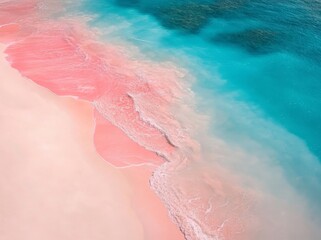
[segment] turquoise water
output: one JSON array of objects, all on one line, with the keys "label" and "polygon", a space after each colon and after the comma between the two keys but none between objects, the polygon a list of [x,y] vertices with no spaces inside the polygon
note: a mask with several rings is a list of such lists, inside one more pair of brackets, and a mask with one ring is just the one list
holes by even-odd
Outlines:
[{"label": "turquoise water", "polygon": [[[321,1],[290,0],[286,1],[238,0],[195,1],[133,0],[99,0],[86,3],[83,9],[94,16],[90,24],[99,28],[110,42],[129,42],[136,46],[147,56],[152,59],[172,61],[189,70],[195,80],[193,87],[198,103],[199,114],[204,114],[211,117],[210,135],[219,137],[235,148],[242,148],[264,161],[267,157],[270,165],[280,166],[288,180],[295,188],[308,198],[314,209],[320,211],[321,187],[321,112]],[[244,168],[251,168],[251,163],[244,162]],[[253,169],[249,174],[255,174]]]},{"label": "turquoise water", "polygon": [[[189,54],[202,59],[205,68],[217,68],[220,75],[225,81],[224,90],[237,90],[243,99],[256,105],[265,114],[294,134],[303,139],[313,153],[321,160],[321,146],[320,142],[321,128],[321,115],[319,111],[321,107],[321,1],[248,1],[244,0],[200,1],[160,1],[117,0],[113,1],[96,1],[91,9],[100,13],[102,18],[107,15],[103,8],[111,5],[137,10],[139,14],[152,16],[162,26],[175,32],[172,36],[156,39],[175,52],[175,48],[184,49]],[[146,27],[133,25],[132,30],[138,38],[149,39],[152,32]],[[217,90],[217,86],[209,79],[200,79],[199,84],[205,88]]]}]

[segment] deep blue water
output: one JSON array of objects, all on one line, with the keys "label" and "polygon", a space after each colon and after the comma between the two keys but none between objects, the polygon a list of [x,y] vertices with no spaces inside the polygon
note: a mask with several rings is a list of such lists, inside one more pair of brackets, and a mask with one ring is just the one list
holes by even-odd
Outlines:
[{"label": "deep blue water", "polygon": [[137,46],[150,58],[165,59],[172,58],[177,60],[193,74],[197,80],[193,87],[200,101],[200,109],[213,117],[213,133],[236,145],[241,145],[249,151],[257,152],[253,149],[268,149],[256,154],[267,155],[286,170],[289,177],[295,186],[313,196],[316,201],[321,198],[321,190],[319,184],[321,180],[320,162],[321,156],[321,15],[321,1],[314,0],[184,0],[97,0],[88,2],[85,9],[97,16],[92,20],[92,24],[106,30],[109,41],[127,40]]}]

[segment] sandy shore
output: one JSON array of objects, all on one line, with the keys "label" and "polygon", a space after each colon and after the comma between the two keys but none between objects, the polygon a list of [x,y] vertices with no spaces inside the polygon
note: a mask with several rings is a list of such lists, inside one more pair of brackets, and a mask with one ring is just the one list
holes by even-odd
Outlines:
[{"label": "sandy shore", "polygon": [[1,74],[0,89],[0,126],[1,130],[0,147],[0,240],[26,240],[49,239],[72,240],[76,239],[93,240],[105,239],[116,240],[128,239],[132,240],[145,239],[155,240],[160,239],[175,240],[184,239],[177,228],[169,219],[165,208],[148,186],[148,178],[152,171],[147,168],[115,169],[98,155],[93,144],[94,119],[92,106],[88,103],[64,97],[59,97],[29,80],[24,78],[5,61],[3,51],[5,46],[0,44],[0,70]]}]

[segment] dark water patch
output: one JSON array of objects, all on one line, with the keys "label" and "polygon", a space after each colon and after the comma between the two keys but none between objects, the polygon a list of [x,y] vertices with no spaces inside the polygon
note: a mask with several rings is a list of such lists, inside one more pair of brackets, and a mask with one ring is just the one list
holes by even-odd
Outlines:
[{"label": "dark water patch", "polygon": [[170,1],[165,4],[158,4],[152,5],[143,3],[138,0],[131,1],[127,0],[116,0],[116,4],[119,6],[123,6],[132,7],[139,11],[153,16],[165,27],[169,29],[180,30],[186,33],[196,33],[207,24],[212,12],[211,5],[208,3],[199,3],[195,1],[188,1],[181,3],[178,1]]},{"label": "dark water patch", "polygon": [[158,7],[152,10],[153,15],[157,17],[161,21],[162,25],[168,28],[173,29],[181,30],[188,33],[198,33],[208,22],[211,15],[212,10],[210,5],[206,4],[187,3],[183,5],[171,5],[164,7]]},{"label": "dark water patch", "polygon": [[236,10],[245,4],[248,0],[239,0],[197,1],[193,0],[187,1],[166,1],[166,4],[147,4],[143,1],[135,0],[116,0],[115,2],[118,6],[125,7],[131,7],[144,13],[149,14],[153,16],[165,27],[169,29],[181,30],[186,33],[195,34],[197,33],[213,18],[222,16],[227,13],[230,13],[234,10]]},{"label": "dark water patch", "polygon": [[239,32],[233,33],[224,33],[218,34],[210,40],[214,43],[230,44],[244,49],[251,54],[266,54],[276,52],[281,50],[281,47],[279,39],[279,33],[275,31],[261,28],[255,29],[250,29]]}]

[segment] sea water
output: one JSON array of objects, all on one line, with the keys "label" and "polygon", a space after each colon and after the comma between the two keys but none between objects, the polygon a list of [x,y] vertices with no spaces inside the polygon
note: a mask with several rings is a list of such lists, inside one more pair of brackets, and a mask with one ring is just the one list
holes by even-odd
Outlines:
[{"label": "sea water", "polygon": [[[241,98],[245,101],[255,105],[268,117],[305,141],[311,151],[320,159],[321,155],[321,148],[319,138],[321,132],[319,108],[321,108],[320,89],[321,31],[321,3],[317,1],[182,1],[152,1],[116,0],[91,2],[90,7],[99,17],[96,22],[109,24],[116,11],[120,12],[117,18],[122,18],[123,23],[127,20],[128,25],[123,29],[119,29],[119,36],[123,36],[135,43],[143,49],[148,48],[150,52],[155,47],[163,47],[177,55],[183,51],[188,56],[195,57],[199,61],[203,61],[201,71],[205,68],[210,72],[214,69],[216,74],[224,81],[223,91],[237,91]],[[217,90],[215,75],[209,77],[198,78],[198,83],[201,87],[213,90]],[[120,23],[115,17],[113,22],[115,26]],[[120,8],[131,9],[127,11]]]},{"label": "sea water", "polygon": [[[150,59],[157,61],[171,61],[187,70],[196,102],[196,111],[200,118],[207,118],[205,122],[199,120],[196,124],[207,125],[205,130],[196,137],[202,148],[207,167],[217,164],[221,167],[229,169],[235,175],[239,174],[244,178],[249,177],[251,184],[244,180],[243,187],[248,185],[255,191],[267,192],[266,198],[273,196],[284,202],[273,209],[273,202],[266,201],[272,206],[258,207],[260,214],[274,214],[284,210],[281,216],[288,215],[286,206],[305,206],[303,211],[313,223],[298,222],[308,228],[320,224],[321,178],[321,146],[320,142],[321,126],[321,81],[321,2],[294,0],[289,1],[237,0],[188,1],[100,0],[87,2],[82,6],[82,10],[92,16],[91,25],[100,29],[106,41],[129,42],[135,46]],[[275,215],[262,220],[265,224],[271,223],[269,229],[252,235],[261,239],[302,239],[300,235],[291,224],[292,219]],[[204,232],[194,235],[201,239],[216,239],[209,233],[212,229],[202,230],[191,227],[195,231]],[[207,224],[205,218],[199,217],[197,221],[201,227]],[[312,233],[307,239],[316,240],[318,234]],[[275,221],[278,226],[274,226],[270,221]],[[243,213],[236,211],[240,218]],[[270,213],[264,212],[270,208]],[[214,213],[210,218],[216,218]],[[175,207],[168,204],[170,209]]]}]

